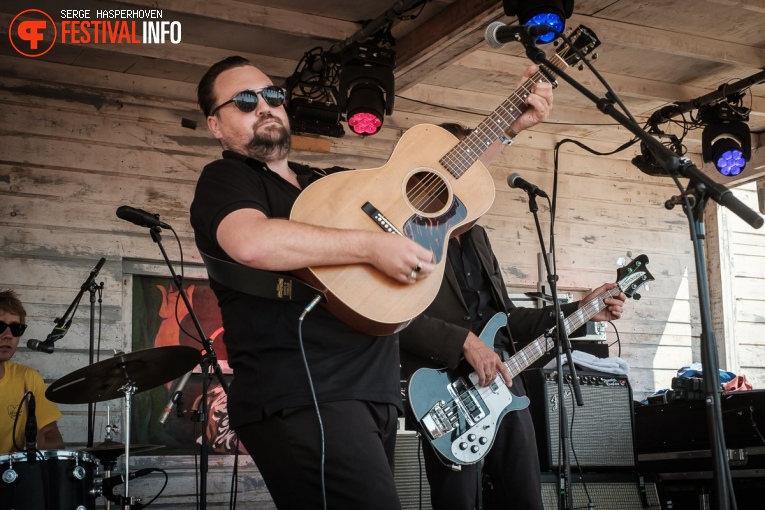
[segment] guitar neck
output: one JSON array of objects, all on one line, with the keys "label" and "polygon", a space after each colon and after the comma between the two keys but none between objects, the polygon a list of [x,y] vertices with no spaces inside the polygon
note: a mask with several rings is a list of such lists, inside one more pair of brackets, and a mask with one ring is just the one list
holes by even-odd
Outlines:
[{"label": "guitar neck", "polygon": [[[544,74],[539,70],[527,80],[508,98],[473,130],[471,134],[459,143],[442,158],[440,162],[455,178],[459,178],[476,162],[489,146],[506,132],[513,122],[521,116],[528,108],[526,99],[531,93],[535,85],[540,82],[549,82],[548,77],[552,73]],[[565,61],[557,54],[550,58],[556,66],[562,68],[568,67]]]},{"label": "guitar neck", "polygon": [[[554,342],[553,338],[546,335],[542,335],[520,350],[503,364],[508,368],[512,378],[516,376],[554,347]],[[617,287],[613,289],[605,291],[592,300],[582,306],[564,320],[564,324],[567,334],[578,329],[590,319],[606,307],[604,300],[609,297],[613,297],[621,292],[621,288]]]}]

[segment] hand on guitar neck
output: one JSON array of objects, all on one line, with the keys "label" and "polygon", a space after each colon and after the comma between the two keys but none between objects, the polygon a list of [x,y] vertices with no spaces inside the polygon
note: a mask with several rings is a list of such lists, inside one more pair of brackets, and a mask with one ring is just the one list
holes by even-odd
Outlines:
[{"label": "hand on guitar neck", "polygon": [[602,301],[605,307],[596,314],[592,316],[591,321],[610,321],[619,319],[623,311],[623,306],[627,298],[625,294],[619,290],[617,292],[618,287],[618,283],[607,283],[594,290],[580,301],[580,308],[586,306],[591,302],[605,295],[605,297]]}]

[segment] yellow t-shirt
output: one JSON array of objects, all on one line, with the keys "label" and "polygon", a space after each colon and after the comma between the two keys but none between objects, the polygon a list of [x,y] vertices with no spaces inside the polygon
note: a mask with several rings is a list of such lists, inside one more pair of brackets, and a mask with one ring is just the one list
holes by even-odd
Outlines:
[{"label": "yellow t-shirt", "polygon": [[[45,384],[40,374],[33,368],[7,360],[5,364],[5,373],[0,382],[0,455],[14,451],[12,435],[14,421],[21,399],[26,391],[31,391],[35,397],[37,426],[38,430],[47,425],[59,419],[62,415],[56,404],[48,400],[45,396]],[[16,445],[23,450],[26,444],[25,437],[25,431],[27,415],[27,404],[26,399],[16,424]]]}]

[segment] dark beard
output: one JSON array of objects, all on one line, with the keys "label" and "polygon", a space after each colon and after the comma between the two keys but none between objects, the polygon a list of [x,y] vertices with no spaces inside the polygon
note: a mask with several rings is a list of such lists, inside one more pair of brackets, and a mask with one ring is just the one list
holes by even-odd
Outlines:
[{"label": "dark beard", "polygon": [[253,137],[245,148],[248,156],[263,161],[276,160],[286,158],[290,151],[291,147],[291,137],[287,128],[281,124],[277,126],[272,126],[264,131],[258,132],[258,123],[253,128]]}]

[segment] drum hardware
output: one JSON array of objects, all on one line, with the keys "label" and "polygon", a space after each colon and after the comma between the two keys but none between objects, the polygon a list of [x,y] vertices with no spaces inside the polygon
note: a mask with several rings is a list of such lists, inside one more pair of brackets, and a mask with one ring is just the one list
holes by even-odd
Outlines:
[{"label": "drum hardware", "polygon": [[60,450],[38,450],[34,461],[29,463],[27,453],[22,451],[10,454],[0,455],[0,508],[45,508],[51,510],[82,510],[95,507],[95,496],[92,491],[98,469],[97,462],[88,452],[75,452]]},{"label": "drum hardware", "polygon": [[[51,384],[45,392],[50,401],[65,404],[78,404],[99,402],[125,396],[125,445],[111,440],[111,425],[107,425],[107,440],[99,445],[84,449],[83,454],[97,457],[104,462],[104,477],[96,482],[88,492],[89,496],[103,495],[125,509],[141,509],[140,499],[129,497],[129,480],[137,475],[130,475],[130,452],[144,451],[162,447],[154,445],[130,445],[130,420],[133,395],[169,382],[192,369],[201,360],[201,353],[193,347],[179,345],[153,348],[118,354],[113,357],[74,371]],[[103,482],[111,479],[110,474],[116,463],[116,458],[125,453],[124,496],[114,496],[111,492],[112,485]],[[140,476],[147,473],[144,469]]]}]

